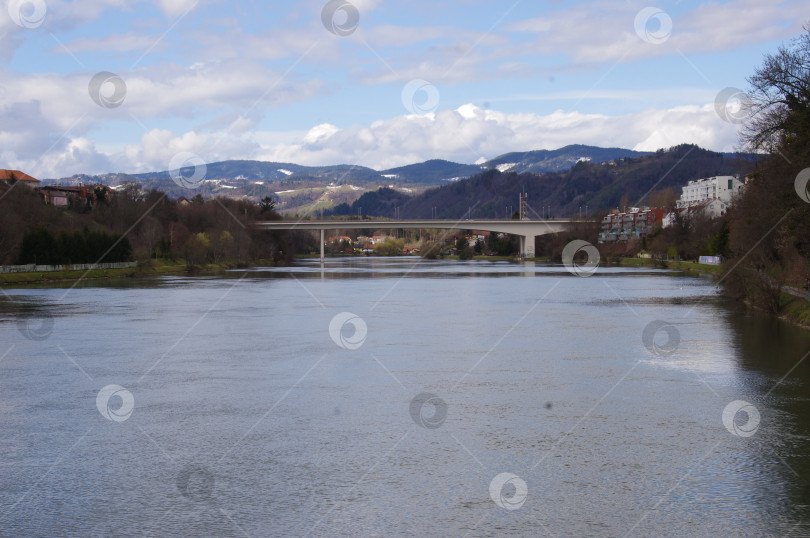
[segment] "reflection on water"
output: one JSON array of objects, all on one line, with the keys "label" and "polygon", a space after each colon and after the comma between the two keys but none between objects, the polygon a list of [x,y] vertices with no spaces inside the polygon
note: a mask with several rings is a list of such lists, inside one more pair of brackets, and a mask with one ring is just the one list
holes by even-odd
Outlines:
[{"label": "reflection on water", "polygon": [[261,268],[203,277],[166,277],[65,287],[7,290],[0,300],[0,534],[413,535],[724,535],[805,534],[810,502],[810,474],[808,333],[726,305],[710,280],[655,270],[603,268],[589,278],[573,276],[560,266],[532,263],[432,261],[370,258],[302,262],[293,268]]}]

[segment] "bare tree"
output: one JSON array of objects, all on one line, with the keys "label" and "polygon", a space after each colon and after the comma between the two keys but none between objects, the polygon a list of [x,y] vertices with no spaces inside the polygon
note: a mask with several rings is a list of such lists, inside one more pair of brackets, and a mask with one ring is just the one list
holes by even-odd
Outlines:
[{"label": "bare tree", "polygon": [[742,130],[742,141],[750,149],[756,151],[776,152],[795,135],[806,135],[808,128],[808,112],[810,112],[810,22],[804,26],[804,33],[791,41],[789,45],[782,45],[775,54],[766,55],[763,64],[748,80],[751,87],[749,92],[751,117]]}]

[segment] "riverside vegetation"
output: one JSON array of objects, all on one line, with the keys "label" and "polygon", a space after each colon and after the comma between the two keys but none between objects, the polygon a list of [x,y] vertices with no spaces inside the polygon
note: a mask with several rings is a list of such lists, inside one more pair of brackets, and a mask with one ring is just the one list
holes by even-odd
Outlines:
[{"label": "riverside vegetation", "polygon": [[281,219],[269,197],[258,204],[221,198],[205,200],[197,195],[189,202],[181,203],[156,190],[143,192],[134,184],[113,195],[104,193],[100,188],[96,199],[90,203],[77,199],[70,200],[67,208],[45,205],[39,193],[24,186],[3,184],[0,188],[0,264],[57,264],[114,262],[137,260],[145,273],[160,267],[175,271],[179,263],[190,270],[214,266],[218,267],[244,265],[260,260],[264,263],[282,264],[288,262],[296,249],[296,241],[309,239],[289,234],[259,230],[253,225],[256,221]]},{"label": "riverside vegetation", "polygon": [[[800,185],[799,173],[810,166],[810,26],[806,25],[803,34],[764,58],[763,63],[749,79],[750,111],[742,133],[742,143],[752,150],[765,153],[765,158],[758,160],[744,193],[735,203],[724,224],[728,229],[726,272],[723,276],[727,293],[778,315],[786,312],[806,325],[810,325],[810,309],[797,305],[796,300],[783,293],[784,286],[810,287],[810,208],[807,185]],[[797,192],[802,186],[805,192]]]}]

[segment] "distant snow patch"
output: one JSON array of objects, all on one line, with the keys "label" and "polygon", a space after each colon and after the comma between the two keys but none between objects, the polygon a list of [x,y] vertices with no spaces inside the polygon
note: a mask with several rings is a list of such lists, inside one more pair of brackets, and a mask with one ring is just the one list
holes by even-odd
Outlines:
[{"label": "distant snow patch", "polygon": [[591,160],[591,158],[589,157],[580,157],[577,161],[577,163],[582,162],[590,162]]},{"label": "distant snow patch", "polygon": [[502,163],[504,164],[497,165],[496,168],[499,172],[505,172],[515,167],[519,163]]},{"label": "distant snow patch", "polygon": [[290,171],[285,169],[279,169],[276,171],[278,171],[288,176],[292,175],[294,173]]},{"label": "distant snow patch", "polygon": [[482,156],[477,160],[473,163],[476,165],[480,165],[479,166],[487,162],[487,159]]},{"label": "distant snow patch", "polygon": [[383,177],[390,179],[398,178],[399,176],[396,174],[384,174]]},{"label": "distant snow patch", "polygon": [[264,185],[265,182],[263,181],[255,181],[251,183],[254,183],[252,184],[259,185]]}]

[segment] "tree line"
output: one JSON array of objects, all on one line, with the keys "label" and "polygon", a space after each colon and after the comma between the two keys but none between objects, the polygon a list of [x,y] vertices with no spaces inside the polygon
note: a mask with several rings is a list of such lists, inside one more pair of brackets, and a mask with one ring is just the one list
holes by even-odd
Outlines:
[{"label": "tree line", "polygon": [[729,294],[752,302],[773,312],[780,312],[784,305],[783,286],[804,287],[810,283],[810,196],[800,174],[810,166],[810,24],[806,24],[802,34],[778,48],[775,53],[766,55],[762,63],[748,80],[748,120],[743,126],[741,141],[748,150],[763,152],[766,158],[758,160],[743,195],[735,203],[728,216],[728,271],[725,276],[726,288]]},{"label": "tree line", "polygon": [[132,248],[128,239],[120,234],[110,234],[100,231],[90,231],[86,228],[81,232],[68,233],[63,231],[56,236],[43,226],[27,230],[22,239],[17,261],[21,265],[27,264],[50,265],[96,263],[112,263],[132,261]]},{"label": "tree line", "polygon": [[204,199],[198,194],[189,201],[178,201],[157,190],[143,191],[139,185],[133,183],[86,204],[77,199],[66,208],[47,205],[37,190],[17,184],[13,185],[0,183],[0,264],[33,263],[80,263],[107,262],[132,259],[144,263],[157,258],[185,260],[189,267],[209,263],[246,264],[259,260],[280,264],[288,262],[295,252],[312,250],[315,241],[310,234],[262,230],[253,225],[260,221],[281,219],[268,196],[260,202],[222,198]]}]

